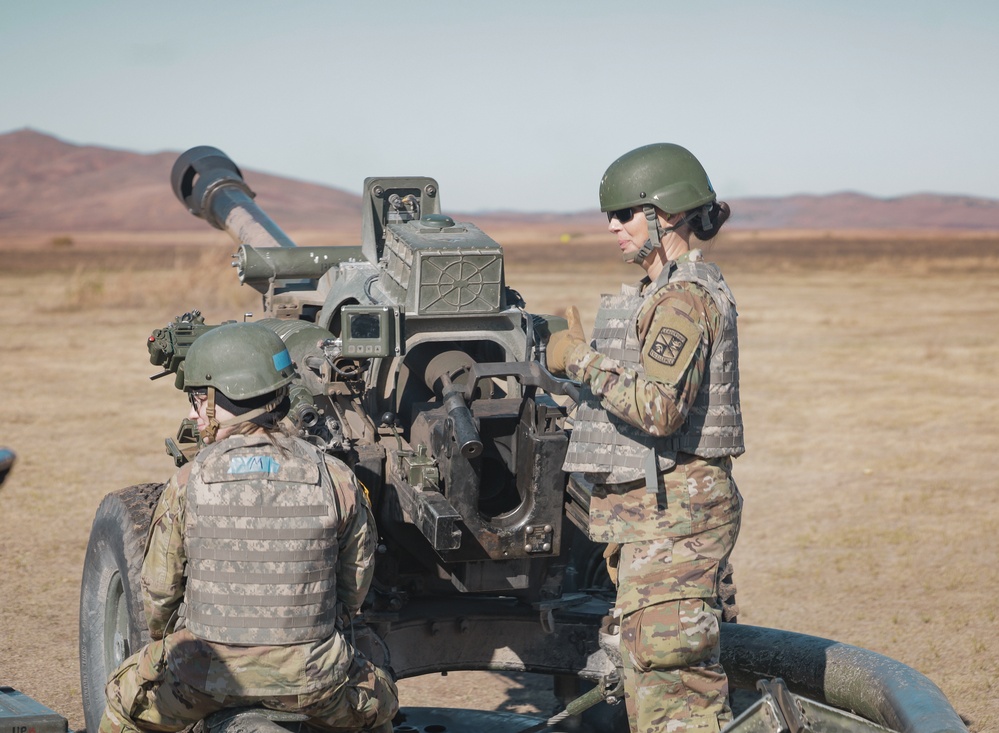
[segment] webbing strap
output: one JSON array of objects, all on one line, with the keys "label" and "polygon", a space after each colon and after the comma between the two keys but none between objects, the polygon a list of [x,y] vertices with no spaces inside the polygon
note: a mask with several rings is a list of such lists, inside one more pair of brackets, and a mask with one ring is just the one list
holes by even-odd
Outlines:
[{"label": "webbing strap", "polygon": [[661,246],[661,240],[665,233],[669,231],[673,231],[675,227],[664,229],[659,225],[657,213],[654,206],[648,205],[644,205],[643,210],[646,220],[649,238],[645,241],[640,249],[634,256],[633,262],[640,265],[644,263],[653,250]]},{"label": "webbing strap", "polygon": [[203,542],[191,542],[188,551],[188,557],[193,559],[229,562],[261,563],[270,562],[309,562],[323,559],[329,555],[330,547],[311,548],[306,550],[277,550],[255,551],[245,544],[235,547],[211,547]]},{"label": "webbing strap", "polygon": [[325,535],[325,529],[321,526],[297,528],[216,527],[199,525],[192,528],[187,534],[187,539],[232,540],[267,540],[290,541],[303,541],[322,540]]},{"label": "webbing strap", "polygon": [[276,617],[248,617],[229,615],[223,617],[206,615],[199,613],[192,615],[189,619],[205,626],[212,626],[220,628],[232,628],[255,629],[261,628],[280,629],[289,629],[306,628],[330,622],[336,619],[335,608],[325,612],[298,616]]},{"label": "webbing strap", "polygon": [[[727,436],[705,435],[702,434],[697,441],[697,447],[703,451],[727,449],[736,448],[740,446],[742,441],[733,436]],[[692,447],[686,446],[680,437],[673,438],[672,436],[666,438],[669,449],[680,452],[688,452]]]},{"label": "webbing strap", "polygon": [[214,571],[190,566],[190,579],[205,582],[245,583],[254,584],[288,584],[315,583],[330,579],[334,574],[334,569],[328,568],[305,572],[290,572],[286,573],[274,572],[263,572],[259,573],[242,571]]},{"label": "webbing strap", "polygon": [[[208,603],[222,605],[227,607],[234,606],[262,607],[273,605],[273,595],[248,595],[206,592],[202,594]],[[283,598],[282,604],[286,606],[300,606],[317,605],[323,603],[327,594],[320,592],[307,594],[298,594]]]},{"label": "webbing strap", "polygon": [[215,388],[210,386],[207,390],[207,396],[206,415],[208,423],[203,438],[205,443],[211,443],[215,441],[220,424],[216,416]]},{"label": "webbing strap", "polygon": [[199,504],[198,512],[203,516],[277,518],[327,516],[328,508],[324,505],[308,505],[296,507],[280,506],[239,505],[229,504],[220,505],[214,504]]}]

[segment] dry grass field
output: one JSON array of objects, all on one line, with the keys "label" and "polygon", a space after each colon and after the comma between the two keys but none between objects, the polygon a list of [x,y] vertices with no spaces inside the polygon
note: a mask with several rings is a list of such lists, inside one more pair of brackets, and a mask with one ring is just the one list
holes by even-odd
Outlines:
[{"label": "dry grass field", "polygon": [[[710,258],[721,263],[739,301],[743,400],[749,451],[736,463],[736,476],[746,500],[743,530],[734,559],[743,621],[832,638],[887,654],[925,673],[940,686],[974,731],[999,730],[999,501],[999,236],[737,233],[714,244]],[[195,306],[214,322],[256,309],[254,293],[239,287],[227,261],[233,246],[194,237],[177,245],[139,246],[143,238],[93,236],[67,244],[29,236],[0,243],[0,443],[17,451],[19,460],[0,495],[0,683],[19,689],[66,716],[75,730],[83,727],[78,671],[77,618],[80,572],[93,512],[108,490],[167,477],[173,467],[163,451],[163,438],[173,434],[187,403],[167,380],[153,382],[144,343],[151,330]],[[559,244],[557,236],[491,233],[507,246],[508,283],[522,292],[533,312],[558,313],[574,302],[591,325],[598,295],[637,273],[617,262],[614,243],[593,234]],[[403,683],[403,704],[449,704],[508,709],[538,701],[530,680],[453,675]]]}]

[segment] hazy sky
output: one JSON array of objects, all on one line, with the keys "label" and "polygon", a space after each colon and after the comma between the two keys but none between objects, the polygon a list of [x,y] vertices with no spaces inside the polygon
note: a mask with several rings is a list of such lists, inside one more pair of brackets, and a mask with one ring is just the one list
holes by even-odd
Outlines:
[{"label": "hazy sky", "polygon": [[147,153],[211,144],[227,152],[239,165],[359,192],[364,176],[429,175],[439,180],[445,210],[573,211],[596,207],[599,178],[613,159],[636,146],[659,141],[682,143],[701,159],[722,198],[855,191],[886,197],[926,191],[999,198],[999,4],[993,0],[789,0],[737,1],[457,0],[301,0],[271,1],[0,0],[0,133],[30,127],[78,144],[92,144]]}]

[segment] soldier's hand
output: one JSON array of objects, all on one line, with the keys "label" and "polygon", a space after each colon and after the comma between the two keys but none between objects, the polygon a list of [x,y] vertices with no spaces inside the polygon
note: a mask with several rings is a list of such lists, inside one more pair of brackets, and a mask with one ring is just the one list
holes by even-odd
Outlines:
[{"label": "soldier's hand", "polygon": [[549,339],[547,346],[547,369],[555,374],[565,374],[569,355],[575,347],[586,342],[577,307],[573,305],[568,308],[566,314],[568,326],[566,330],[555,332]]},{"label": "soldier's hand", "polygon": [[342,602],[337,602],[335,610],[337,616],[336,627],[342,631],[351,627],[353,616],[350,609]]},{"label": "soldier's hand", "polygon": [[618,584],[621,544],[617,543],[608,543],[603,552],[603,558],[606,562],[606,566],[609,578],[616,587]]}]

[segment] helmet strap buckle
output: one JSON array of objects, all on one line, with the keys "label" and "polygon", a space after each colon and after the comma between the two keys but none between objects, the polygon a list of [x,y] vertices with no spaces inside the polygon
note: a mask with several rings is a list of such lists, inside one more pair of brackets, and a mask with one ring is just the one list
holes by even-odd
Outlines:
[{"label": "helmet strap buckle", "polygon": [[700,208],[701,226],[702,231],[707,232],[711,231],[713,227],[710,216],[711,209],[712,207],[710,203],[705,205]]},{"label": "helmet strap buckle", "polygon": [[649,237],[638,251],[630,258],[626,257],[626,261],[633,262],[640,265],[644,264],[647,259],[655,249],[661,246],[661,240],[667,231],[672,231],[672,229],[664,230],[659,222],[655,207],[651,205],[644,205],[642,208],[645,216]]},{"label": "helmet strap buckle", "polygon": [[210,385],[207,389],[206,416],[208,423],[204,431],[202,438],[205,443],[214,442],[216,436],[221,425],[216,416],[216,404],[215,400],[216,388]]}]

